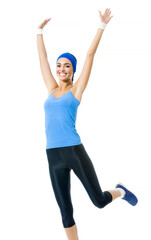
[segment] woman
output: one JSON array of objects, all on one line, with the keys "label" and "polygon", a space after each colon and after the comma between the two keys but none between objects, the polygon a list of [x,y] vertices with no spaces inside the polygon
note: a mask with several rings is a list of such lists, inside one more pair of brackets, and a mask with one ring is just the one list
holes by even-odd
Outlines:
[{"label": "woman", "polygon": [[56,66],[56,73],[59,79],[59,85],[58,85],[51,72],[47,58],[47,54],[44,45],[42,31],[44,27],[50,19],[47,19],[39,26],[37,34],[37,44],[42,74],[48,91],[48,97],[44,103],[45,115],[45,129],[47,142],[46,147],[46,152],[48,160],[50,177],[56,200],[60,209],[63,226],[64,227],[69,240],[77,240],[78,238],[76,223],[73,217],[73,208],[70,193],[70,171],[73,170],[76,175],[81,181],[94,205],[99,208],[103,208],[117,198],[120,197],[129,203],[134,206],[137,204],[137,197],[121,184],[117,184],[115,189],[113,190],[102,192],[93,164],[86,151],[76,130],[75,125],[78,105],[80,105],[82,95],[87,85],[89,78],[95,53],[106,25],[112,18],[110,9],[106,9],[103,15],[99,10],[100,26],[97,31],[96,35],[87,53],[86,58],[82,72],[77,81],[73,85],[74,74],[76,71],[77,60],[72,54],[68,53],[61,54],[57,59]]}]

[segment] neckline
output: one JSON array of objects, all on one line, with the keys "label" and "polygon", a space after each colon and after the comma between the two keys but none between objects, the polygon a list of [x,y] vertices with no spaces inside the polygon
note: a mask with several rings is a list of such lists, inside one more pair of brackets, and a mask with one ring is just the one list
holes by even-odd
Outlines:
[{"label": "neckline", "polygon": [[59,88],[60,87],[56,88],[52,93],[52,96],[56,99],[58,99],[62,97],[66,94],[72,91],[71,90],[72,86],[69,91],[65,93],[61,96],[59,97],[55,97],[53,94],[54,91]]},{"label": "neckline", "polygon": [[52,92],[51,92],[50,96],[51,94],[54,99],[58,99],[62,98],[65,94],[70,93],[71,93],[71,94],[77,102],[79,105],[80,103],[80,101],[76,98],[75,97],[71,91],[71,88],[74,86],[72,86],[69,91],[65,93],[61,96],[57,98],[53,95],[53,92],[57,89],[57,88],[53,90],[54,91]]}]

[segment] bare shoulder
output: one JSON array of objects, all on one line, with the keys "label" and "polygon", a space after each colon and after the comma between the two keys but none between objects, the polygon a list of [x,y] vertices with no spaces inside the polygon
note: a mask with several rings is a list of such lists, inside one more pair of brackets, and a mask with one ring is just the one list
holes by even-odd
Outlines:
[{"label": "bare shoulder", "polygon": [[75,97],[77,99],[78,99],[79,102],[81,102],[83,92],[81,87],[77,84],[77,80],[75,84],[74,83],[72,88],[71,91]]},{"label": "bare shoulder", "polygon": [[58,84],[54,84],[51,88],[48,89],[48,97],[50,95],[53,90],[59,87],[59,85]]}]

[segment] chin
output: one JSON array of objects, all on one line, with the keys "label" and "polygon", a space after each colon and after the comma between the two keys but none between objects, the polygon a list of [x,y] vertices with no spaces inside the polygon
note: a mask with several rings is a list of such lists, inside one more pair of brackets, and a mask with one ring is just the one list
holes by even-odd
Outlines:
[{"label": "chin", "polygon": [[59,78],[60,81],[64,81],[65,82],[69,80],[67,79],[61,79]]}]

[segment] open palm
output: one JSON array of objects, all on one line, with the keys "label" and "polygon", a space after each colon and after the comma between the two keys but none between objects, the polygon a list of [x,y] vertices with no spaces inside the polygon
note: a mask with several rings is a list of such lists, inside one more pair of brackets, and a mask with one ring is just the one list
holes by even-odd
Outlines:
[{"label": "open palm", "polygon": [[99,16],[101,20],[101,22],[105,23],[106,25],[108,23],[113,16],[110,16],[111,12],[109,7],[109,9],[107,8],[102,16],[101,10],[100,12],[98,9],[99,12]]}]

